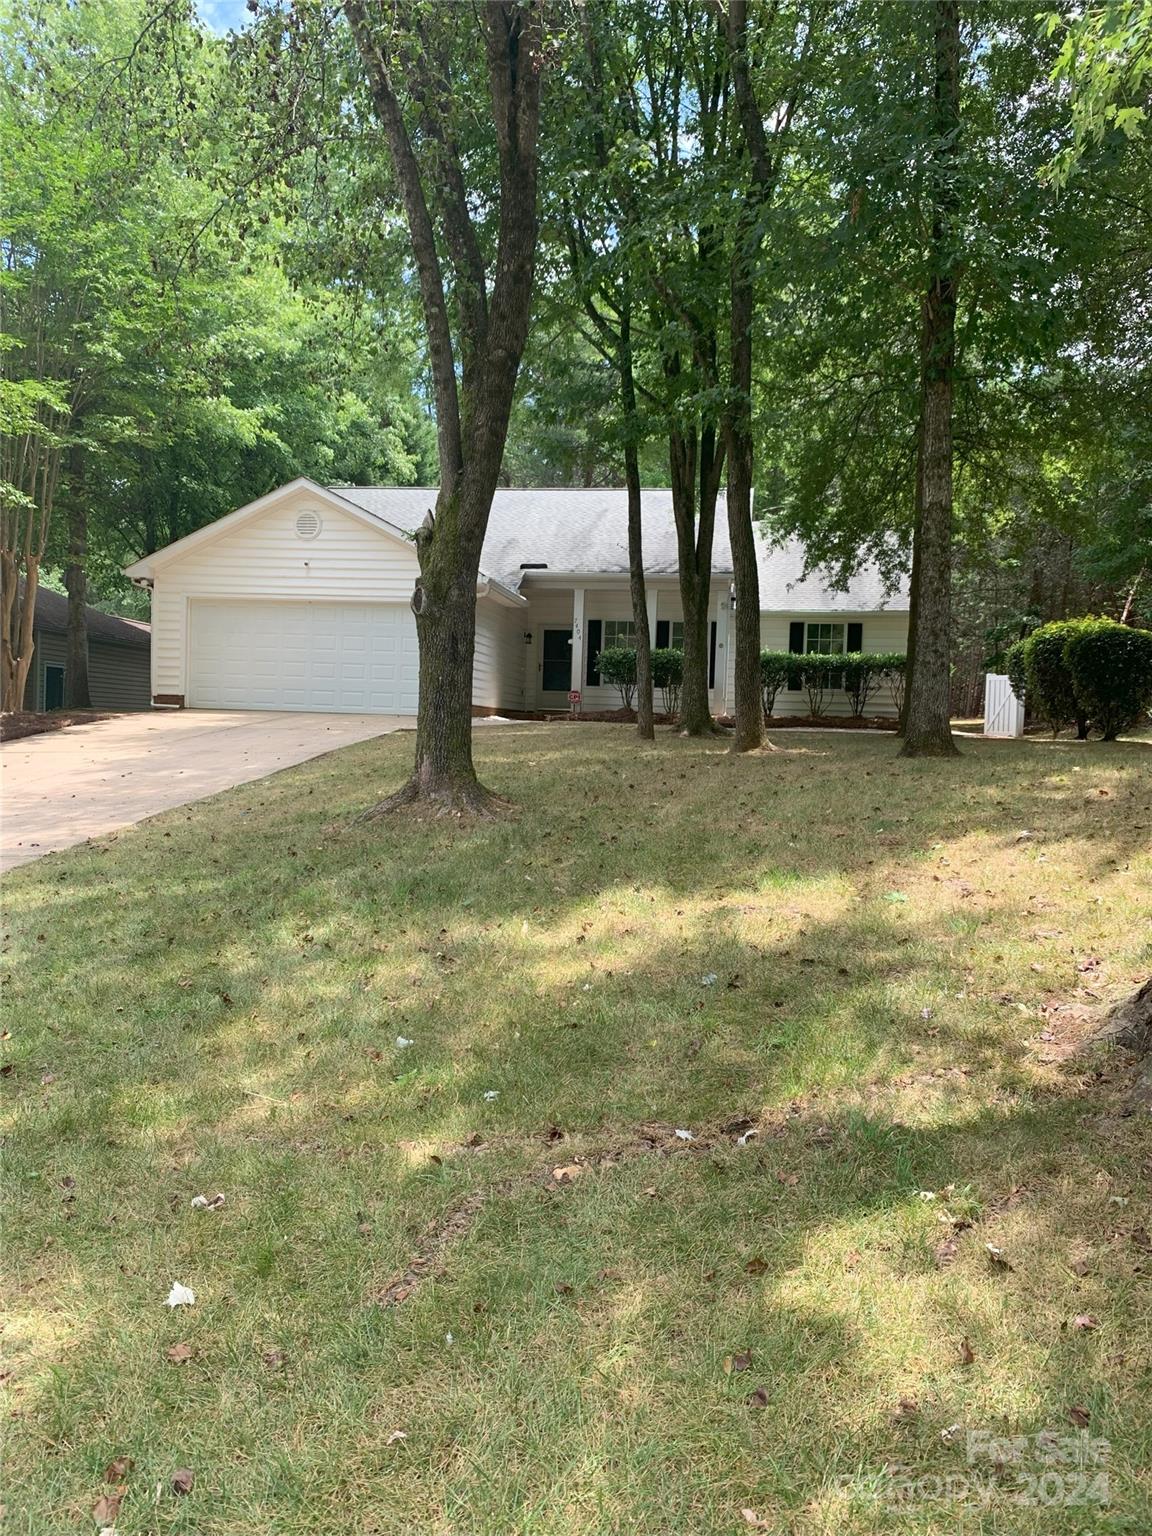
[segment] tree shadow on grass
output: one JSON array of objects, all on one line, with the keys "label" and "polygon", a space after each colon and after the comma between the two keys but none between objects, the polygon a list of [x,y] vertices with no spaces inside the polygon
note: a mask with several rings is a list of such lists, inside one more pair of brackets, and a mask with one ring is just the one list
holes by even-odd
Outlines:
[{"label": "tree shadow on grass", "polygon": [[[40,1507],[57,1513],[125,1442],[158,1480],[170,1445],[199,1460],[220,1526],[313,1530],[316,1510],[351,1509],[366,1530],[452,1529],[605,1530],[729,1529],[740,1505],[837,1529],[830,1479],[911,1447],[931,1465],[949,1423],[1031,1426],[1078,1405],[1115,1440],[1124,1480],[1135,1480],[1145,1449],[1135,1243],[1147,1196],[1131,1183],[1146,1126],[1097,1114],[1093,1101],[1027,1059],[1041,1000],[1077,983],[1076,956],[1090,943],[1118,978],[1133,940],[1106,908],[1089,912],[1016,836],[1024,804],[1051,851],[1097,833],[1108,863],[1134,850],[1118,795],[1089,810],[1051,785],[1037,818],[1025,755],[961,778],[884,769],[880,795],[860,797],[861,781],[879,771],[870,744],[742,764],[678,742],[620,763],[618,736],[573,755],[532,737],[516,821],[470,834],[429,824],[331,833],[332,817],[357,802],[373,747],[229,795],[216,813],[173,813],[100,852],[35,865],[14,884],[11,980],[15,1303],[35,1368],[22,1390],[23,1429],[49,1469]],[[736,1112],[761,1118],[761,1143],[629,1156],[549,1193],[528,1170],[632,1139],[637,1122],[656,1117],[705,1135]],[[369,1304],[434,1217],[507,1178],[515,1192],[490,1201],[430,1285],[394,1313]],[[935,1269],[938,1203],[919,1198],[946,1185],[969,1186],[980,1217],[945,1270]],[[748,1348],[770,1408],[754,1411],[723,1358]],[[197,1311],[170,1319],[159,1303],[173,1278],[200,1287]],[[164,1351],[184,1333],[195,1335],[197,1371],[165,1367]],[[221,1218],[191,1212],[190,1193],[229,1191]],[[990,898],[962,862],[1004,860]],[[504,772],[520,763],[515,743],[491,735]],[[1013,1270],[991,1271],[983,1241],[1004,1246]],[[890,1423],[905,1391],[918,1399],[914,1422]],[[1036,918],[1015,893],[1026,876],[1043,903]],[[1001,1529],[1044,1529],[1004,1504]],[[1058,959],[1032,925],[1063,928]],[[1096,1268],[1074,1272],[1076,1244],[1090,1247]],[[993,854],[965,851],[981,830],[994,836]],[[362,1493],[383,1476],[394,1504]],[[565,1134],[556,1152],[541,1137],[554,1120]],[[1102,1320],[1087,1331],[1064,1325],[1079,1312]]]}]

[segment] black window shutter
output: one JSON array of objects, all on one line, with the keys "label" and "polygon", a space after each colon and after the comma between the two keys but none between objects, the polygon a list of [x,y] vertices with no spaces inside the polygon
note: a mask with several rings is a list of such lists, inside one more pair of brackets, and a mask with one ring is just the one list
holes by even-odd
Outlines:
[{"label": "black window shutter", "polygon": [[600,679],[596,664],[602,645],[602,620],[589,620],[586,625],[587,654],[586,659],[586,686],[599,686]]},{"label": "black window shutter", "polygon": [[847,628],[847,640],[846,649],[848,653],[860,653],[863,649],[862,639],[863,635],[863,628],[862,623],[848,623]]},{"label": "black window shutter", "polygon": [[715,687],[717,632],[717,621],[712,621],[710,627],[709,652],[709,678],[708,685],[710,689]]},{"label": "black window shutter", "polygon": [[666,620],[657,620],[656,627],[656,648],[668,648],[670,643],[670,621]]},{"label": "black window shutter", "polygon": [[[803,654],[805,647],[805,626],[803,621],[794,621],[789,624],[789,652]],[[787,683],[787,691],[801,691],[801,673],[797,670],[789,673]]]}]

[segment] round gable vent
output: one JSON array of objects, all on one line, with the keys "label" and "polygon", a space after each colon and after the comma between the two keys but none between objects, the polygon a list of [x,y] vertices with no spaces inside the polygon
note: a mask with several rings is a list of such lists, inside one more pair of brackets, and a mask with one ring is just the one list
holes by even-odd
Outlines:
[{"label": "round gable vent", "polygon": [[303,540],[313,540],[318,537],[322,529],[322,520],[316,511],[309,509],[300,513],[296,520],[295,527],[297,536]]}]

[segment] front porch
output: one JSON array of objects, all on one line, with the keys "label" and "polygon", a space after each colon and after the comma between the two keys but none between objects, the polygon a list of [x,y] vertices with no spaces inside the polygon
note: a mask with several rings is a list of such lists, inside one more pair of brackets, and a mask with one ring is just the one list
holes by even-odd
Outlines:
[{"label": "front porch", "polygon": [[[633,614],[627,576],[619,578],[597,577],[594,585],[578,586],[536,578],[526,579],[520,590],[529,605],[516,616],[522,622],[525,661],[524,690],[526,710],[568,711],[571,691],[580,693],[580,708],[589,712],[619,709],[621,702],[618,688],[601,682],[594,663],[601,650],[613,645],[634,643]],[[728,580],[714,581],[709,604],[710,663],[709,668],[709,698],[713,713],[725,713],[730,602]],[[648,625],[654,647],[680,644],[682,609],[676,578],[648,578],[646,585]]]}]

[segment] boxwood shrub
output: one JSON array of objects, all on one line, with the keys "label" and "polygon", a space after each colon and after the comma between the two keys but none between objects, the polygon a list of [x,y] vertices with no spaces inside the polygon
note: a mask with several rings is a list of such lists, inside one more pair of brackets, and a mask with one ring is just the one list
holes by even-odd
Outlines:
[{"label": "boxwood shrub", "polygon": [[769,719],[773,712],[776,698],[780,690],[787,684],[789,677],[795,666],[796,658],[793,653],[780,651],[762,650],[760,657],[760,670],[763,711],[765,720]]},{"label": "boxwood shrub", "polygon": [[634,647],[614,646],[601,650],[595,664],[602,683],[614,686],[619,690],[623,706],[627,710],[633,710],[636,680],[636,653]]},{"label": "boxwood shrub", "polygon": [[663,713],[673,717],[677,716],[683,673],[683,651],[677,648],[661,647],[652,649],[651,658],[653,687],[661,690]]},{"label": "boxwood shrub", "polygon": [[1119,733],[1147,717],[1152,707],[1152,632],[1131,627],[1103,618],[1080,620],[1064,644],[1064,657],[1077,707],[1106,740],[1114,740]]},{"label": "boxwood shrub", "polygon": [[824,714],[828,692],[842,688],[847,695],[853,717],[863,716],[869,703],[885,685],[889,687],[897,711],[902,705],[905,658],[903,653],[854,653],[831,655],[764,650],[761,654],[761,687],[765,719],[771,717],[780,689],[802,687],[807,693],[810,713],[817,718]]},{"label": "boxwood shrub", "polygon": [[1092,728],[1109,741],[1152,711],[1152,632],[1130,627],[1104,617],[1055,621],[1042,626],[1006,652],[1007,675],[1030,711],[1048,723],[1054,734],[1074,723],[1082,740]]}]

